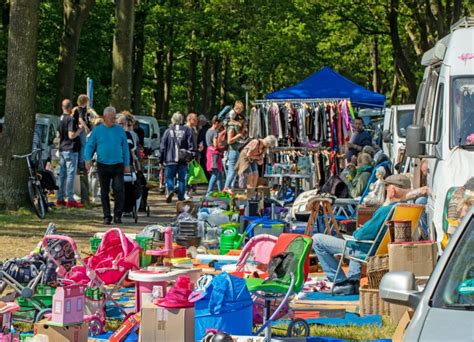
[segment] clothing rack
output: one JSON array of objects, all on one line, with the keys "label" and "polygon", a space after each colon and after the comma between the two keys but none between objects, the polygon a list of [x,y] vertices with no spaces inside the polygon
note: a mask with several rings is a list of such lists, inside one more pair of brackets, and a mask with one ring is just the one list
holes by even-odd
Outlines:
[{"label": "clothing rack", "polygon": [[305,98],[301,99],[276,99],[254,100],[253,103],[256,104],[260,104],[275,103],[279,104],[280,103],[312,103],[333,102],[337,102],[345,100],[350,101],[350,99],[346,98]]}]

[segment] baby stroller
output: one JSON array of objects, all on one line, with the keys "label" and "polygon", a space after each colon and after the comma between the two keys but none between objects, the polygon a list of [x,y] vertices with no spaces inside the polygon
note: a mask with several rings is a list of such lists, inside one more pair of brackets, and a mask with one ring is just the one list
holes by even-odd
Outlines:
[{"label": "baby stroller", "polygon": [[[113,228],[106,232],[94,256],[82,259],[74,240],[67,236],[53,235],[48,235],[43,238],[43,247],[47,256],[57,267],[57,273],[63,284],[82,284],[99,292],[105,299],[98,304],[94,306],[94,312],[84,318],[89,322],[89,332],[94,336],[100,334],[103,330],[105,322],[105,303],[112,303],[126,318],[128,314],[113,297],[113,293],[117,291],[119,287],[128,275],[128,271],[132,269],[138,269],[140,248],[134,241],[129,240],[121,230],[117,228]],[[66,241],[71,247],[74,252],[74,256],[79,265],[73,267],[68,272],[53,255],[48,247],[49,240],[57,240]],[[50,309],[40,312],[43,318],[50,310]],[[111,289],[105,285],[115,284]]]},{"label": "baby stroller", "polygon": [[138,211],[141,212],[146,212],[146,213],[149,218],[150,214],[150,207],[148,204],[148,197],[149,189],[147,185],[147,181],[142,171],[137,171],[137,181],[140,185],[142,194],[140,204]]},{"label": "baby stroller", "polygon": [[138,221],[138,209],[139,211],[142,195],[142,188],[141,183],[137,176],[137,173],[133,172],[128,174],[124,174],[124,193],[125,197],[124,206],[124,215],[131,214],[136,224]]},{"label": "baby stroller", "polygon": [[[15,291],[13,294],[21,308],[18,314],[20,319],[28,321],[33,320],[38,317],[38,313],[47,308],[51,305],[52,292],[58,283],[57,274],[55,270],[56,266],[48,257],[40,242],[36,248],[28,256],[8,260],[0,265],[0,294],[8,286]],[[55,239],[49,239],[47,245],[51,254],[64,269],[70,270],[75,262],[74,257],[74,252],[70,246],[66,241]],[[45,235],[51,234],[55,234],[55,226],[51,222],[48,227]]]}]

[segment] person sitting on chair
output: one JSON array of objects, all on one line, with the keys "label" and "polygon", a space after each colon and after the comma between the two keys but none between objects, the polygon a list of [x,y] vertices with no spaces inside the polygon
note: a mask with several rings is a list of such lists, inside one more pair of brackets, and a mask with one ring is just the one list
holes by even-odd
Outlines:
[{"label": "person sitting on chair", "polygon": [[[360,263],[350,259],[349,272],[347,276],[341,270],[336,280],[335,278],[338,265],[338,261],[334,255],[343,253],[345,240],[329,235],[317,233],[313,237],[313,248],[324,271],[328,280],[333,283],[333,294],[342,295],[357,294],[359,289],[360,269]],[[411,183],[409,178],[403,175],[393,175],[386,178],[384,182],[386,191],[386,201],[384,205],[375,211],[373,217],[363,225],[356,230],[353,235],[357,240],[373,240],[376,238],[379,228],[383,226],[383,222],[387,219],[387,216],[395,203],[404,200],[407,193],[411,187]],[[367,244],[363,244],[357,249],[350,246],[347,247],[352,255],[356,255],[359,253],[367,253],[370,246]]]}]

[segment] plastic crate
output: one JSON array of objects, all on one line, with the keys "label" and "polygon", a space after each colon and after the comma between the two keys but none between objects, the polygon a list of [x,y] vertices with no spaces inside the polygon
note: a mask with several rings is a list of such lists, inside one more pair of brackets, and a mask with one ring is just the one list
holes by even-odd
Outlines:
[{"label": "plastic crate", "polygon": [[90,238],[90,249],[92,253],[95,253],[97,251],[98,247],[100,244],[102,240],[101,238],[98,238],[94,236]]},{"label": "plastic crate", "polygon": [[145,254],[146,250],[153,249],[153,239],[148,237],[144,237],[138,236],[134,239],[138,244],[141,247],[142,251],[140,254],[140,267],[146,267],[150,265],[152,261],[152,257],[151,255],[147,255]]}]

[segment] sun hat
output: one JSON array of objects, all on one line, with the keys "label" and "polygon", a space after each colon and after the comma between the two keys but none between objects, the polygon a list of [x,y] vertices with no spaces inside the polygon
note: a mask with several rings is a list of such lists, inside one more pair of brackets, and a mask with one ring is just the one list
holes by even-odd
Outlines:
[{"label": "sun hat", "polygon": [[183,275],[176,278],[175,285],[171,288],[163,299],[158,299],[153,302],[160,307],[171,308],[184,308],[193,307],[194,303],[191,302],[187,299],[192,292],[193,285],[188,275]]},{"label": "sun hat", "polygon": [[397,175],[392,175],[388,177],[384,180],[384,184],[387,185],[393,185],[400,188],[405,189],[410,189],[411,187],[411,182],[409,178],[407,176],[399,174],[395,174]]}]

